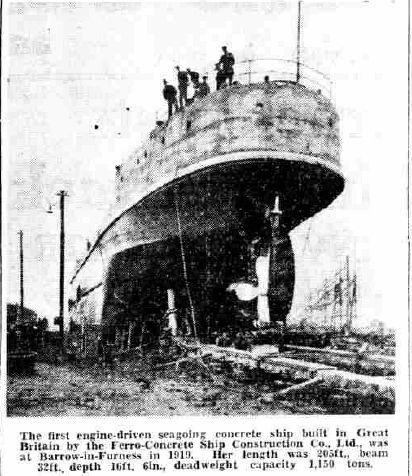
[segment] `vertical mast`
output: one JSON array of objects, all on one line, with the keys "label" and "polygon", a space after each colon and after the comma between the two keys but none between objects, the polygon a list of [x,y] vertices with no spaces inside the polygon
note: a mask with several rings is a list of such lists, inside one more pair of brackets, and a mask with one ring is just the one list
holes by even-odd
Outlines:
[{"label": "vertical mast", "polygon": [[349,254],[346,257],[346,327],[349,333],[351,330],[351,315],[350,317],[351,308],[350,299],[351,301],[350,292],[351,288],[350,283],[349,259]]},{"label": "vertical mast", "polygon": [[337,321],[336,331],[339,332],[342,330],[343,310],[343,304],[342,283],[343,283],[342,276],[343,269],[342,266],[339,270],[339,283],[338,288],[339,292],[338,295],[338,299],[339,313]]},{"label": "vertical mast", "polygon": [[297,32],[297,57],[296,61],[297,65],[296,76],[296,83],[299,83],[300,79],[300,59],[301,39],[301,0],[299,0],[298,5],[298,11]]},{"label": "vertical mast", "polygon": [[328,284],[327,279],[325,279],[323,285],[322,297],[323,299],[326,303],[324,306],[323,313],[324,311],[323,322],[324,329],[326,332],[327,326],[327,320],[328,322],[327,313],[327,302],[328,288]]},{"label": "vertical mast", "polygon": [[350,325],[351,329],[352,329],[354,317],[356,320],[357,304],[357,277],[356,270],[355,268],[352,281],[351,292],[351,306]]}]

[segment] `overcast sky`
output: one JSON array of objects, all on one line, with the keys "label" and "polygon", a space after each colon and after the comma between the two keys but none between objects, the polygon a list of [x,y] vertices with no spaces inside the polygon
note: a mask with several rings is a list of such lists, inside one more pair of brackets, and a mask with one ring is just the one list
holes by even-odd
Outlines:
[{"label": "overcast sky", "polygon": [[[18,230],[23,228],[25,244],[25,304],[49,317],[58,314],[58,214],[45,214],[48,205],[57,203],[56,191],[68,190],[66,221],[67,235],[67,282],[74,266],[76,256],[85,250],[86,238],[92,237],[103,221],[113,195],[114,167],[147,136],[157,117],[162,117],[166,109],[161,93],[163,77],[174,81],[174,66],[178,64],[203,72],[210,70],[219,57],[221,45],[227,44],[238,61],[249,58],[296,58],[296,2],[249,3],[73,3],[9,4],[5,16],[4,44],[6,56],[3,93],[6,99],[3,122],[6,128],[3,181],[5,187],[7,228],[5,262],[9,302],[18,301]],[[406,244],[407,10],[405,0],[366,2],[304,2],[302,9],[302,61],[330,76],[334,82],[334,97],[341,120],[342,168],[346,178],[346,189],[333,205],[291,233],[296,257],[297,276],[294,312],[301,306],[311,289],[316,288],[343,263],[346,253],[355,261],[360,281],[360,320],[382,319],[390,324],[402,310],[400,299],[405,298]]]}]

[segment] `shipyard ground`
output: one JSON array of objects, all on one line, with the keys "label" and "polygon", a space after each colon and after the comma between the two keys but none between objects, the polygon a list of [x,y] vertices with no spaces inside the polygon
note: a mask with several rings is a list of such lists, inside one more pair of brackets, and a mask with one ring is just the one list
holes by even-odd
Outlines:
[{"label": "shipyard ground", "polygon": [[8,376],[8,416],[46,416],[163,415],[226,415],[295,414],[343,414],[392,413],[395,409],[375,400],[359,399],[343,394],[341,390],[320,384],[313,389],[282,397],[275,393],[285,387],[285,383],[272,378],[246,381],[228,372],[209,372],[196,364],[176,370],[175,366],[162,366],[154,371],[149,357],[145,358],[130,358],[105,366],[100,364],[83,366],[71,364],[54,364],[38,362],[32,375]]}]

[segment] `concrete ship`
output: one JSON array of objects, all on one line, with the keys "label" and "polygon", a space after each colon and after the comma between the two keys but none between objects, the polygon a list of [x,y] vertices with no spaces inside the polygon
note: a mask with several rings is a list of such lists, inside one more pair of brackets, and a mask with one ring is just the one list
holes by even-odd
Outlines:
[{"label": "concrete ship", "polygon": [[71,280],[73,291],[69,304],[71,327],[84,335],[88,328],[98,328],[105,343],[121,342],[130,346],[138,342],[143,330],[150,333],[163,319],[174,334],[190,334],[202,340],[226,326],[285,322],[292,303],[294,286],[294,256],[289,234],[296,226],[328,206],[344,189],[344,179],[340,169],[338,115],[330,98],[318,84],[281,78],[263,82],[263,73],[255,80],[250,73],[250,61],[246,85],[235,84],[211,93],[176,113],[166,122],[158,122],[147,141],[116,168],[116,192],[114,213],[77,267]]}]

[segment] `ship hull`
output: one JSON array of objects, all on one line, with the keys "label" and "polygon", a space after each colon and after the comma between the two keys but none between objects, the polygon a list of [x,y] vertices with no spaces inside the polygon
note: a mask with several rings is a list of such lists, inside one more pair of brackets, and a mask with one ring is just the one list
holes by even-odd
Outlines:
[{"label": "ship hull", "polygon": [[108,341],[115,340],[121,329],[125,336],[131,323],[134,329],[141,329],[143,321],[164,316],[167,309],[167,290],[172,289],[175,295],[179,325],[188,332],[209,336],[215,331],[237,326],[250,327],[258,319],[257,298],[243,303],[226,290],[234,282],[248,282],[258,286],[256,271],[256,259],[260,256],[267,256],[272,240],[269,216],[275,197],[279,195],[282,212],[275,248],[277,260],[274,284],[268,293],[271,321],[284,321],[291,307],[294,285],[294,260],[292,247],[288,234],[292,228],[331,202],[343,184],[340,175],[318,163],[262,158],[252,160],[238,160],[205,167],[158,188],[121,215],[103,235],[91,258],[97,255],[104,265],[102,284],[84,298],[89,301],[99,295],[100,306],[86,306],[83,298],[84,313],[90,320],[90,309],[99,309],[92,322],[102,322]]},{"label": "ship hull", "polygon": [[[152,131],[149,140],[116,169],[116,205],[108,224],[99,234],[96,241],[76,270],[72,282],[76,294],[72,299],[73,319],[104,325],[107,341],[118,339],[119,330],[144,329],[144,321],[164,325],[164,315],[171,306],[180,327],[178,331],[210,336],[215,330],[242,324],[249,326],[255,321],[285,321],[291,306],[294,284],[294,259],[289,233],[296,226],[329,205],[343,190],[344,180],[340,171],[338,117],[331,102],[320,94],[293,83],[273,84],[269,86],[261,84],[229,88],[211,94],[173,116],[168,122]],[[256,296],[248,299],[238,295],[236,290],[253,289]],[[258,276],[258,263],[268,270]],[[273,208],[277,201],[281,210]]]},{"label": "ship hull", "polygon": [[[210,165],[205,163],[195,171],[189,170],[176,179],[156,188],[119,216],[105,232],[100,241],[100,246],[107,256],[132,247],[169,239],[177,236],[181,233],[186,236],[195,237],[214,230],[238,230],[252,236],[259,232],[267,209],[273,207],[275,196],[279,196],[282,208],[282,229],[287,233],[300,223],[330,204],[343,189],[343,179],[337,171],[321,162],[294,156],[287,160],[277,158],[275,154],[266,153],[259,158],[241,158],[235,157],[230,161],[225,156],[220,163],[215,161]],[[177,215],[180,219],[180,232],[178,225]]]}]

